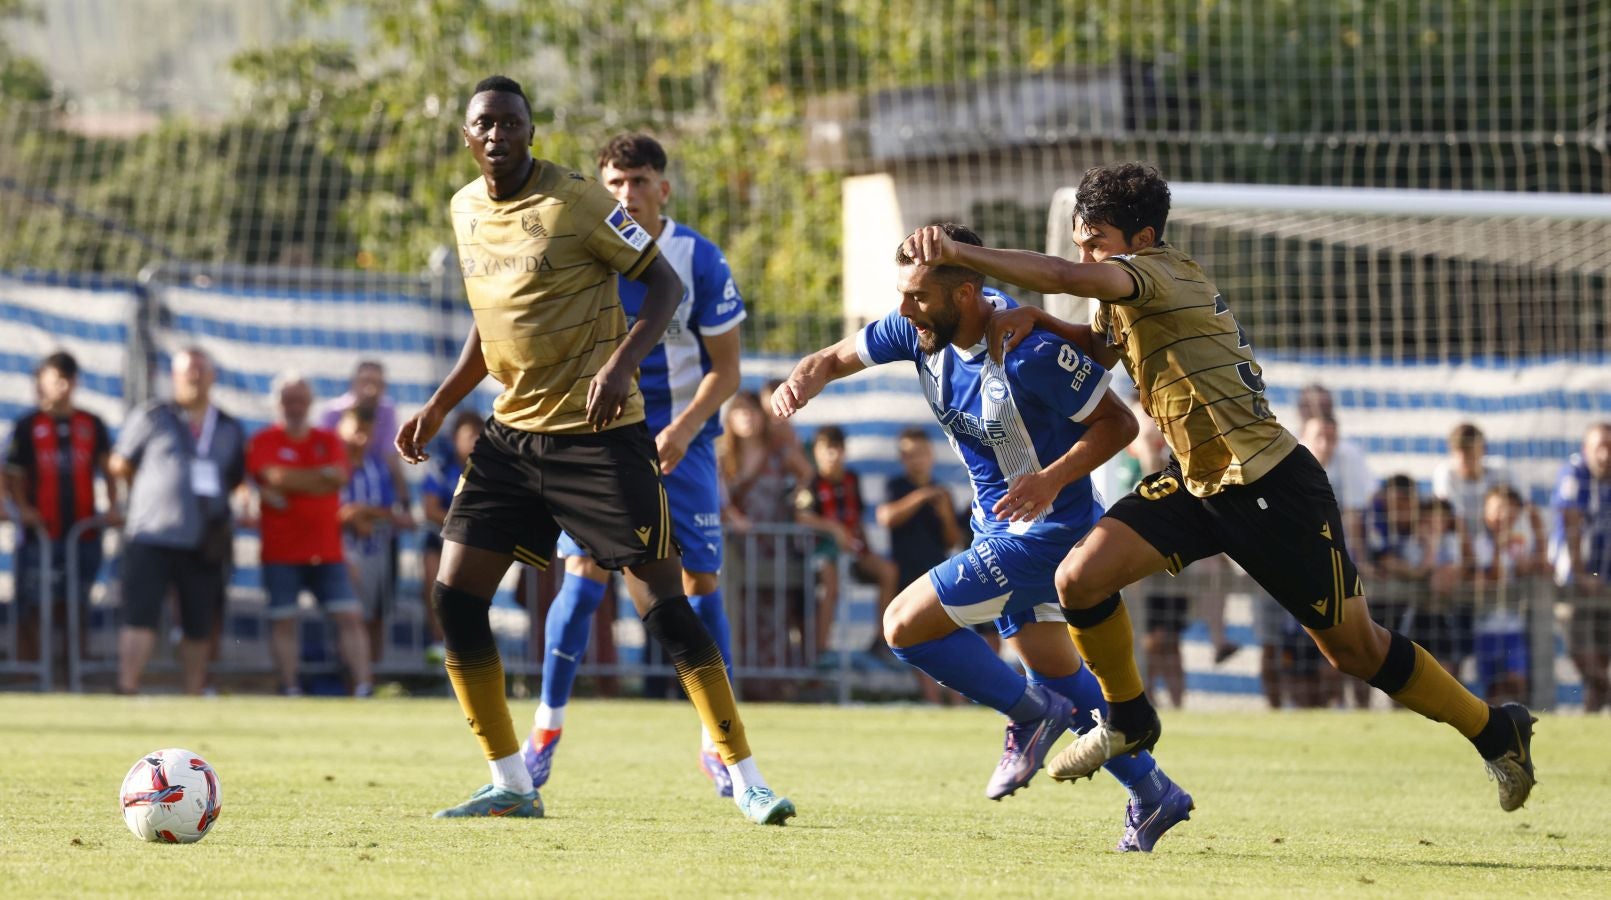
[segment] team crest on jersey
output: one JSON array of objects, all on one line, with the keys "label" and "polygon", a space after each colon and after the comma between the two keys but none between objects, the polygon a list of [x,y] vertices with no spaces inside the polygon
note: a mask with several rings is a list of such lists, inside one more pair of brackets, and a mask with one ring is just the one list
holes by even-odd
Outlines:
[{"label": "team crest on jersey", "polygon": [[956,434],[969,436],[988,446],[994,446],[1006,443],[1009,439],[1005,422],[999,419],[976,416],[958,409],[944,408],[931,401],[931,408],[942,426]]},{"label": "team crest on jersey", "polygon": [[623,241],[636,250],[641,251],[647,246],[651,239],[649,235],[630,215],[623,206],[618,205],[608,218],[607,222]]},{"label": "team crest on jersey", "polygon": [[541,238],[546,237],[548,233],[538,217],[534,214],[528,213],[522,213],[520,221],[521,227],[527,234],[533,238]]},{"label": "team crest on jersey", "polygon": [[989,377],[984,382],[983,389],[985,396],[995,402],[1005,402],[1008,396],[1008,387],[1004,381],[996,377]]}]

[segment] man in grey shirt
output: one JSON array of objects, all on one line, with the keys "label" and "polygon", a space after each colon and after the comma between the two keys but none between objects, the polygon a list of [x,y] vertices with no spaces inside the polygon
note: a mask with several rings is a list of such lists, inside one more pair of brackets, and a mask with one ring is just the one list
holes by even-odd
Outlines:
[{"label": "man in grey shirt", "polygon": [[133,413],[122,427],[108,467],[114,476],[131,482],[122,561],[122,627],[119,634],[118,692],[133,695],[154,649],[162,607],[170,586],[177,593],[183,637],[178,650],[186,694],[199,694],[204,690],[210,633],[221,610],[233,540],[229,495],[244,479],[246,435],[239,422],[210,404],[210,390],[215,378],[214,366],[203,351],[191,347],[174,355],[171,368],[173,400],[150,403]]}]

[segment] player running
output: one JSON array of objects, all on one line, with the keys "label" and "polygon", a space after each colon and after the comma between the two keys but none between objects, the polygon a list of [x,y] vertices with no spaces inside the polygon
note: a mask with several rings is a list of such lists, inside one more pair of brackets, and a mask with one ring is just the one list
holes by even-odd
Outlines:
[{"label": "player running", "polygon": [[942,228],[926,227],[907,239],[905,252],[927,265],[960,265],[1029,289],[1101,300],[1091,327],[1070,325],[1035,309],[1005,311],[991,323],[1010,359],[1020,341],[1044,340],[1044,329],[1083,348],[1106,366],[1121,358],[1173,453],[1172,461],[1115,504],[1058,567],[1056,581],[1064,615],[1111,708],[1111,715],[1055,758],[1048,769],[1060,781],[1088,776],[1109,759],[1153,747],[1160,733],[1160,721],[1143,690],[1134,657],[1131,623],[1117,591],[1163,568],[1175,573],[1193,561],[1224,551],[1296,617],[1335,668],[1360,678],[1426,718],[1449,723],[1474,744],[1498,786],[1500,808],[1509,812],[1523,805],[1535,782],[1530,746],[1534,719],[1522,704],[1488,705],[1468,691],[1421,646],[1371,620],[1360,578],[1346,549],[1338,506],[1322,466],[1272,416],[1247,336],[1212,283],[1191,257],[1162,241],[1169,208],[1169,187],[1153,168],[1131,163],[1091,169],[1079,185],[1073,228],[1081,263],[1033,252],[984,248],[956,240]]},{"label": "player running", "polygon": [[[654,240],[683,283],[683,293],[663,337],[639,365],[639,381],[649,430],[654,434],[676,542],[682,553],[682,582],[690,604],[718,646],[731,675],[730,631],[719,583],[723,542],[714,438],[720,434],[718,410],[740,385],[740,324],[747,314],[722,252],[697,231],[660,214],[671,193],[665,149],[653,138],[642,134],[620,134],[603,147],[598,156],[601,182]],[[609,576],[569,534],[560,536],[558,551],[565,559],[565,577],[546,619],[541,702],[521,754],[536,787],[547,782],[577,670],[588,642],[591,621],[606,592]],[[721,797],[733,795],[733,782],[707,728],[702,733],[698,763]],[[646,295],[644,285],[623,276],[618,279],[619,296],[629,323],[638,317]]]},{"label": "player running", "polygon": [[[884,635],[896,656],[975,701],[1009,717],[1004,753],[985,793],[997,801],[1027,784],[1066,729],[1089,730],[1103,702],[1099,684],[1076,656],[1055,603],[1053,575],[1060,560],[1102,514],[1088,475],[1132,440],[1138,429],[1130,410],[1106,389],[1110,374],[1072,344],[1041,334],[996,363],[985,354],[985,330],[994,312],[1017,305],[1008,296],[984,287],[982,275],[966,267],[920,265],[904,249],[898,252],[900,307],[858,334],[803,359],[771,396],[775,412],[789,417],[822,391],[826,384],[876,364],[912,361],[930,406],[968,470],[975,491],[972,546],[902,590],[883,616]],[[1125,833],[1118,850],[1150,852],[1161,833],[1187,817],[1193,802],[1145,753],[1112,761],[1106,768],[1130,791]],[[970,626],[993,621],[1027,667],[1027,679],[1001,660]],[[960,225],[935,226],[951,241],[978,245],[979,237]]]},{"label": "player running", "polygon": [[[795,806],[768,788],[751,755],[720,652],[682,593],[680,558],[636,379],[639,364],[658,341],[682,295],[682,284],[648,233],[594,180],[529,154],[534,133],[529,103],[518,83],[498,75],[477,84],[461,131],[482,175],[457,193],[450,206],[474,323],[456,365],[429,401],[399,430],[396,447],[406,462],[419,463],[444,417],[489,373],[504,385],[492,417],[471,453],[442,529],[444,545],[433,601],[443,631],[447,671],[460,705],[491,763],[493,782],[437,817],[541,817],[543,804],[524,763],[504,694],[503,666],[488,622],[491,599],[512,561],[544,568],[563,527],[606,569],[626,568],[648,588],[637,604],[646,631],[663,645],[735,783],[736,802],[751,822],[782,825]],[[616,272],[642,283],[645,293],[637,320],[629,329],[617,295]]]}]

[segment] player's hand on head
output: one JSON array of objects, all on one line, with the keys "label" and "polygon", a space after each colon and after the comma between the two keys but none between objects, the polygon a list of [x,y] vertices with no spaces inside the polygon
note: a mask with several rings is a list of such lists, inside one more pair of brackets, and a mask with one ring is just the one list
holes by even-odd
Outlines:
[{"label": "player's hand on head", "polygon": [[998,364],[1034,330],[1036,321],[1034,308],[1020,306],[994,312],[987,323],[986,346],[991,358]]},{"label": "player's hand on head", "polygon": [[932,225],[917,230],[904,241],[904,250],[918,265],[935,266],[954,262],[957,254],[956,245],[940,226]]},{"label": "player's hand on head", "polygon": [[427,404],[402,424],[393,444],[401,457],[410,464],[415,464],[429,460],[430,456],[426,449],[430,441],[440,429],[445,413],[436,409],[431,404]]},{"label": "player's hand on head", "polygon": [[1013,482],[1007,493],[992,506],[992,514],[999,520],[1014,522],[1031,520],[1051,506],[1061,487],[1042,472],[1024,474]]},{"label": "player's hand on head", "polygon": [[613,358],[601,368],[590,382],[587,399],[587,420],[595,431],[603,430],[622,415],[631,391],[634,371],[616,365]]}]

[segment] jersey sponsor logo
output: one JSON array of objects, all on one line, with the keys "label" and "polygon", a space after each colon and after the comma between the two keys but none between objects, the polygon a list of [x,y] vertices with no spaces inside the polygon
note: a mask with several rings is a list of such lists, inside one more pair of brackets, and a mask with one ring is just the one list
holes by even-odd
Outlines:
[{"label": "jersey sponsor logo", "polygon": [[993,581],[1000,587],[1007,588],[1010,582],[999,564],[999,559],[990,544],[982,543],[976,547],[967,556],[968,562],[982,583]]},{"label": "jersey sponsor logo", "polygon": [[698,513],[694,515],[694,523],[697,528],[720,528],[721,517],[719,512],[712,513]]},{"label": "jersey sponsor logo", "polygon": [[552,268],[548,264],[546,258],[534,255],[515,255],[504,257],[485,256],[481,257],[467,256],[461,259],[461,267],[465,278],[493,276],[498,274],[521,273],[532,273]]},{"label": "jersey sponsor logo", "polygon": [[1080,355],[1073,347],[1068,344],[1062,344],[1059,349],[1058,364],[1067,371],[1074,372],[1080,367]]},{"label": "jersey sponsor logo", "polygon": [[623,206],[618,205],[606,220],[609,225],[623,241],[635,250],[641,251],[647,246],[651,239],[649,235],[630,215]]},{"label": "jersey sponsor logo", "polygon": [[[732,278],[730,277],[726,280],[723,292],[723,299],[727,301],[736,301],[738,298],[738,293]],[[724,309],[731,308],[725,305],[719,309]],[[725,266],[725,260],[723,262]]]},{"label": "jersey sponsor logo", "polygon": [[957,434],[970,436],[988,446],[994,446],[1006,443],[1009,439],[1003,420],[979,417],[957,409],[944,409],[931,401],[931,408],[942,426]]},{"label": "jersey sponsor logo", "polygon": [[725,315],[734,311],[738,305],[737,301],[721,302],[717,305],[716,310],[717,315]]}]

